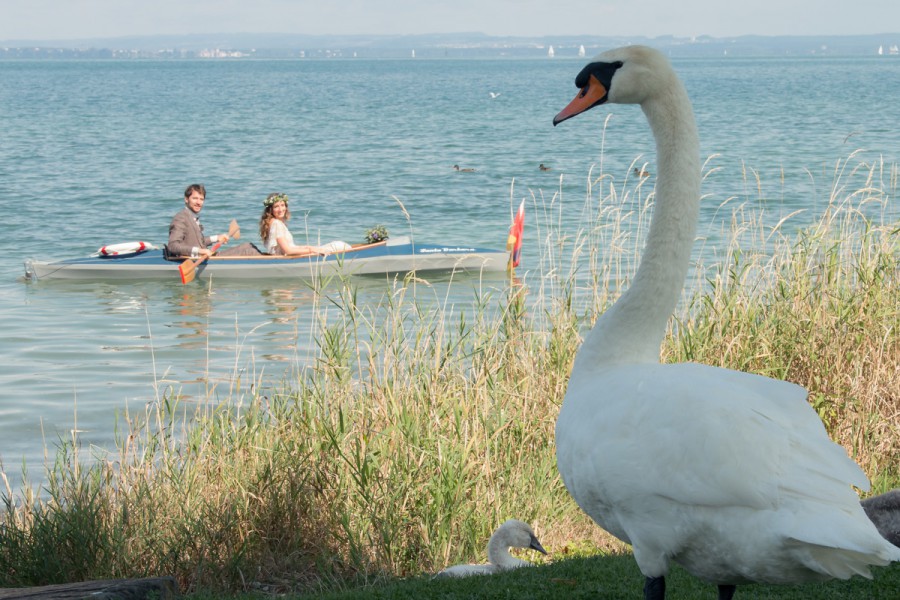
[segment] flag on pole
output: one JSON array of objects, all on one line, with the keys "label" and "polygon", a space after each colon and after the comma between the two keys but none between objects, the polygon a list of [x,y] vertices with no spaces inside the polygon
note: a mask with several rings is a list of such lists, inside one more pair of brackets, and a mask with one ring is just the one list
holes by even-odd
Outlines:
[{"label": "flag on pole", "polygon": [[510,228],[507,244],[507,251],[510,252],[509,264],[510,268],[514,268],[519,265],[522,242],[524,223],[525,200],[523,199],[514,218],[513,222]]}]

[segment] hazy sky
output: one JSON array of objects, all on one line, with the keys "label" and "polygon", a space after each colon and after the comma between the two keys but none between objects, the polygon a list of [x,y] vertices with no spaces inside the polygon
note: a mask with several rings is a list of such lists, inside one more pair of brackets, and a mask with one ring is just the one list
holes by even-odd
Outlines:
[{"label": "hazy sky", "polygon": [[685,0],[151,0],[0,0],[0,40],[29,39],[70,39],[155,34],[267,32],[315,34],[415,34],[450,32],[480,32],[491,35],[644,35],[652,37],[669,34],[684,36],[707,34],[720,37],[748,34],[774,35],[861,34],[900,31],[900,1],[894,0]]}]

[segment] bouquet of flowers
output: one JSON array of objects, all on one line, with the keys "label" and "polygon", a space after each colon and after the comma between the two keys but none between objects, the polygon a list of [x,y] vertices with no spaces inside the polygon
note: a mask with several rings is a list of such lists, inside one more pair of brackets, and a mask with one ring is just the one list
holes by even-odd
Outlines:
[{"label": "bouquet of flowers", "polygon": [[389,237],[389,233],[387,229],[384,225],[376,225],[366,230],[365,235],[365,242],[368,244],[378,243],[387,240]]}]

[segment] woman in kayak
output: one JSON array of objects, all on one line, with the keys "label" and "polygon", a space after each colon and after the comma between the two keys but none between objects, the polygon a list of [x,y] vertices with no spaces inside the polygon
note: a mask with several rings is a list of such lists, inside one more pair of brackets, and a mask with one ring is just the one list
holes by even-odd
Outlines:
[{"label": "woman in kayak", "polygon": [[302,245],[296,245],[286,223],[290,218],[290,212],[288,206],[289,199],[287,195],[282,193],[272,193],[264,201],[264,210],[260,219],[259,232],[268,254],[279,255],[326,254],[320,246]]}]

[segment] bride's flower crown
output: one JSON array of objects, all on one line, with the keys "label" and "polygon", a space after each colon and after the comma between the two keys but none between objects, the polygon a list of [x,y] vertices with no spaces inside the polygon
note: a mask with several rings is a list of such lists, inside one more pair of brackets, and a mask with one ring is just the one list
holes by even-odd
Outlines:
[{"label": "bride's flower crown", "polygon": [[269,207],[273,205],[278,202],[283,202],[287,205],[289,201],[288,195],[279,193],[280,194],[273,194],[268,197],[264,200],[264,206]]}]

